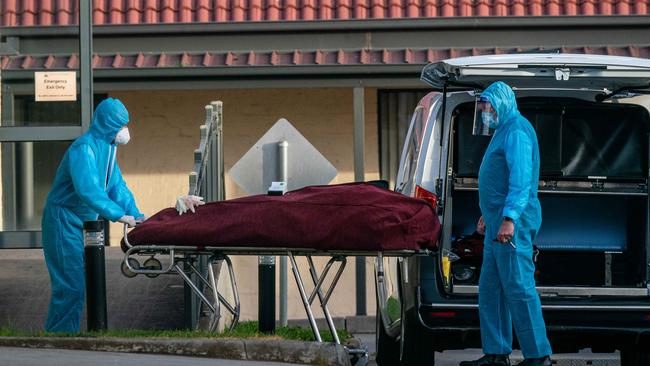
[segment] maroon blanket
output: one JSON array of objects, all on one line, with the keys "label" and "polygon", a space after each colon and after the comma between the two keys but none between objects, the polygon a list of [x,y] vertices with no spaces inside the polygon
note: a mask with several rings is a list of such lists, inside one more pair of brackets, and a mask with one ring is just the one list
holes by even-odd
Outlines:
[{"label": "maroon blanket", "polygon": [[323,250],[354,250],[367,251],[390,250],[414,250],[431,247],[436,244],[440,231],[439,221],[431,206],[427,202],[363,183],[325,186],[312,186],[290,192],[282,196],[259,195],[219,202],[209,203],[198,208],[195,214],[189,213],[179,216],[175,209],[169,208],[161,211],[128,233],[129,242],[133,245],[181,245],[204,246],[312,248]]}]

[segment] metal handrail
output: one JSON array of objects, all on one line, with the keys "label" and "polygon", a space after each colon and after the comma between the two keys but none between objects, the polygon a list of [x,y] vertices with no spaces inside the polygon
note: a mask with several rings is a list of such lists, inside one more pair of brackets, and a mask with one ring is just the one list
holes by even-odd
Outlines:
[{"label": "metal handrail", "polygon": [[[205,106],[205,122],[200,127],[200,140],[198,148],[194,150],[194,165],[192,170],[189,174],[189,187],[188,194],[199,196],[212,196],[204,198],[209,201],[223,199],[222,195],[218,193],[222,190],[223,183],[221,177],[223,176],[221,158],[222,144],[215,146],[218,142],[214,140],[222,140],[222,102],[215,101]],[[217,192],[206,192],[206,187],[209,179],[218,179],[217,188]],[[207,176],[208,165],[214,158],[216,161],[216,176]]]}]

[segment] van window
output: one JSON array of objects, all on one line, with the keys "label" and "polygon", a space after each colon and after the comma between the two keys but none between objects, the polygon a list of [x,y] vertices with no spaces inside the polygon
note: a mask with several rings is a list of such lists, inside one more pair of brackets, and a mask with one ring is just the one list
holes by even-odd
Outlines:
[{"label": "van window", "polygon": [[381,179],[388,181],[393,189],[400,183],[396,182],[400,163],[406,138],[411,125],[413,115],[418,103],[427,93],[422,91],[410,90],[380,90],[378,93],[378,121],[379,141],[380,163],[380,175]]},{"label": "van window", "polygon": [[[646,108],[636,105],[626,104],[598,103],[566,98],[542,98],[536,97],[518,99],[520,111],[531,123],[537,132],[541,159],[540,166],[540,177],[550,179],[585,179],[591,176],[602,176],[615,179],[645,179],[647,174],[649,117]],[[473,104],[469,103],[458,108],[458,120],[457,127],[458,145],[455,170],[460,177],[476,177],[483,154],[489,142],[489,137],[471,136]]]},{"label": "van window", "polygon": [[412,118],[411,127],[408,132],[405,148],[400,167],[398,171],[399,176],[397,177],[395,190],[405,194],[410,195],[413,189],[413,182],[419,154],[421,146],[423,134],[426,123],[426,109],[422,106],[418,106],[414,112]]}]

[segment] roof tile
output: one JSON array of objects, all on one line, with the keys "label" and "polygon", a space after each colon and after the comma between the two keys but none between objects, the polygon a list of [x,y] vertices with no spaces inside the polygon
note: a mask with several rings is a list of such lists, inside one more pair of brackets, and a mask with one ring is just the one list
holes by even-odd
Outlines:
[{"label": "roof tile", "polygon": [[114,68],[121,68],[123,63],[123,57],[118,53],[113,57],[113,61],[111,66]]},{"label": "roof tile", "polygon": [[382,52],[382,63],[386,64],[390,64],[391,62],[390,53],[387,49],[383,49]]},{"label": "roof tile", "polygon": [[203,55],[202,66],[207,67],[211,66],[213,60],[213,56],[209,53],[207,52]]},{"label": "roof tile", "polygon": [[55,62],[55,59],[53,55],[49,55],[46,60],[44,64],[44,68],[47,69],[51,69]]},{"label": "roof tile", "polygon": [[367,19],[369,16],[369,8],[368,1],[370,0],[353,0],[354,6],[354,18],[357,19]]},{"label": "roof tile", "polygon": [[198,22],[208,22],[210,19],[210,1],[208,0],[197,0],[196,7],[196,16],[195,21]]},{"label": "roof tile", "polygon": [[293,21],[297,20],[298,18],[298,5],[297,0],[285,0],[284,5],[285,3],[284,14],[284,20]]},{"label": "roof tile", "polygon": [[322,20],[330,20],[335,19],[334,12],[333,10],[334,6],[332,2],[332,0],[320,0],[319,3],[319,19]]},{"label": "roof tile", "polygon": [[77,54],[73,54],[67,59],[65,63],[65,67],[68,69],[75,69],[79,68],[79,60]]},{"label": "roof tile", "polygon": [[250,51],[248,54],[247,61],[246,60],[247,65],[251,66],[255,66],[256,64],[256,55],[254,51]]},{"label": "roof tile", "polygon": [[145,0],[144,10],[143,14],[144,20],[143,18],[143,23],[157,23],[158,19],[158,15],[157,2],[156,0]]},{"label": "roof tile", "polygon": [[281,13],[282,5],[281,5],[279,0],[267,0],[266,3],[267,20],[272,21],[277,21],[281,19]]},{"label": "roof tile", "polygon": [[351,0],[338,0],[337,3],[337,11],[336,18],[339,19],[343,20],[352,18],[352,13],[353,15],[352,9]]},{"label": "roof tile", "polygon": [[232,52],[228,52],[226,55],[225,60],[225,65],[228,66],[233,66],[236,59],[236,57]]},{"label": "roof tile", "polygon": [[22,62],[20,67],[23,69],[28,69],[32,67],[32,61],[33,61],[32,57],[28,55],[29,56],[25,56]]},{"label": "roof tile", "polygon": [[[262,19],[262,1],[260,0],[249,0],[249,16],[248,20],[255,21],[261,21]],[[245,5],[244,5],[242,9],[246,10]]]},{"label": "roof tile", "polygon": [[158,59],[156,65],[156,67],[167,67],[167,56],[165,53],[161,53],[160,55],[159,53]]},{"label": "roof tile", "polygon": [[144,66],[145,61],[145,57],[143,53],[139,52],[141,53],[138,53],[137,57],[134,63],[134,67],[140,68]]},{"label": "roof tile", "polygon": [[184,23],[188,23],[193,22],[193,18],[194,10],[191,5],[193,5],[191,3],[183,2],[182,1],[180,7],[179,22]]},{"label": "roof tile", "polygon": [[[325,65],[420,65],[448,58],[481,55],[543,51],[543,49],[529,50],[518,48],[467,48],[435,49],[429,49],[337,50],[316,50],[308,52],[291,51],[247,52],[232,52],[216,54],[204,53],[188,53],[176,54],[154,53],[120,54],[100,55],[96,53],[93,57],[93,68],[100,69],[176,68],[234,67],[239,66],[269,67],[310,65],[314,66]],[[5,71],[19,70],[74,69],[79,67],[77,54],[70,55],[33,55],[5,56],[0,59],[0,67]],[[624,46],[605,46],[601,47],[562,47],[561,52],[566,53],[612,55],[650,58],[650,46]]]},{"label": "roof tile", "polygon": [[229,19],[229,12],[230,8],[228,4],[228,0],[217,0],[215,5],[214,8],[214,21],[219,22],[227,22]]}]

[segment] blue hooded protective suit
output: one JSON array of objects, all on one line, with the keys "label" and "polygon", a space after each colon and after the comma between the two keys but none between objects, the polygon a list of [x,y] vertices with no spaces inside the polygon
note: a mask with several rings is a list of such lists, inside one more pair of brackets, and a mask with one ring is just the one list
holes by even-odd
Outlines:
[{"label": "blue hooded protective suit", "polygon": [[137,218],[143,216],[137,208],[132,194],[125,184],[116,161],[116,145],[112,142],[118,132],[129,120],[128,111],[118,99],[109,98],[101,102],[95,111],[89,131],[74,141],[65,154],[59,166],[50,192],[47,198],[42,219],[43,249],[51,280],[51,299],[45,327],[47,331],[58,332],[78,332],[85,296],[84,255],[82,230],[84,221],[98,220],[98,215],[112,221],[116,221],[126,214]]},{"label": "blue hooded protective suit", "polygon": [[[524,358],[537,358],[552,354],[548,340],[539,297],[535,287],[532,243],[541,225],[541,207],[537,195],[540,161],[538,144],[535,131],[529,122],[518,111],[514,93],[510,87],[501,82],[494,82],[481,95],[489,100],[497,115],[497,127],[483,158],[479,172],[479,195],[480,207],[486,227],[483,261],[479,284],[479,304],[482,345],[485,354],[509,354],[512,350],[512,326],[513,322]],[[514,221],[514,235],[512,241],[516,246],[494,242],[505,215]]]}]

